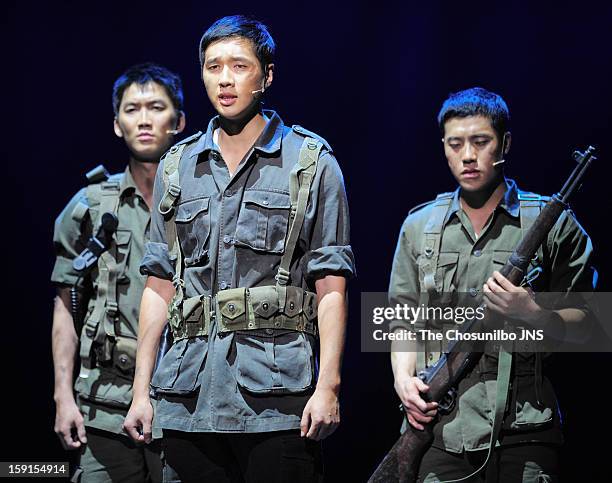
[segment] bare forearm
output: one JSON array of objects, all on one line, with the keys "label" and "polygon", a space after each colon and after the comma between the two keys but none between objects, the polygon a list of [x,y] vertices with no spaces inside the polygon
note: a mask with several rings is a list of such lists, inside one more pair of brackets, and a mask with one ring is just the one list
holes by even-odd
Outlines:
[{"label": "bare forearm", "polygon": [[[393,341],[391,348],[391,363],[393,372],[395,379],[404,376],[414,376],[416,372],[416,347],[411,348],[414,350],[406,350],[406,342],[397,342]],[[394,331],[398,332],[399,330]]]},{"label": "bare forearm", "polygon": [[317,283],[317,293],[319,297],[318,318],[320,342],[320,368],[317,388],[331,390],[338,394],[341,380],[341,367],[345,341],[346,327],[346,297],[345,278],[329,276]]},{"label": "bare forearm", "polygon": [[70,294],[69,289],[63,288],[58,290],[58,295],[56,295],[53,315],[52,338],[52,352],[54,367],[54,398],[56,402],[60,402],[66,399],[73,400],[73,373],[77,352],[78,340],[71,313],[68,307],[70,306]]},{"label": "bare forearm", "polygon": [[170,282],[150,277],[148,277],[141,303],[139,321],[138,344],[134,384],[134,399],[143,398],[148,398],[150,382],[161,335],[166,322],[167,306],[173,294],[174,290]]}]

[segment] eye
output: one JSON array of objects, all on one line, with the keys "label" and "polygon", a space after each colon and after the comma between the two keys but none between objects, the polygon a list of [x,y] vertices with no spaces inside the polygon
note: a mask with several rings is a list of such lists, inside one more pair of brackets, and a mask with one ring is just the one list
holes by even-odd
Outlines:
[{"label": "eye", "polygon": [[210,71],[214,71],[218,70],[219,66],[216,64],[212,64],[208,66],[207,65],[207,70]]},{"label": "eye", "polygon": [[243,70],[247,68],[248,66],[244,64],[236,64],[235,67],[237,70]]},{"label": "eye", "polygon": [[455,142],[450,142],[449,145],[452,149],[457,149],[461,148],[461,143]]},{"label": "eye", "polygon": [[162,111],[166,109],[166,106],[161,104],[157,104],[153,106],[153,110],[158,111]]}]

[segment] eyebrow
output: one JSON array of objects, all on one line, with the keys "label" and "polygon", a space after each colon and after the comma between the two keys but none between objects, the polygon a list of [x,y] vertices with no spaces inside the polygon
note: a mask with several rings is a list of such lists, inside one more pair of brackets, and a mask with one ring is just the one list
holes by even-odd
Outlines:
[{"label": "eyebrow", "polygon": [[[230,61],[238,61],[251,62],[251,60],[246,57],[242,56],[232,56],[231,58],[230,56]],[[211,58],[206,60],[205,63],[206,64],[214,63],[219,61],[219,57],[213,57]]]},{"label": "eyebrow", "polygon": [[[144,104],[149,105],[153,104],[158,103],[166,105],[167,103],[164,99],[160,98],[154,98],[154,99],[144,102]],[[143,104],[142,102],[134,101],[127,101],[123,106],[124,108],[130,106],[139,106]]]}]

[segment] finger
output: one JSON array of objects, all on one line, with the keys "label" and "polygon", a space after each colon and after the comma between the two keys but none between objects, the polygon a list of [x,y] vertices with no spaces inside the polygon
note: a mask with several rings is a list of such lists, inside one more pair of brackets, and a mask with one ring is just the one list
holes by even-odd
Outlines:
[{"label": "finger", "polygon": [[133,423],[126,420],[124,424],[124,429],[133,440],[137,442],[142,440],[142,436],[138,430],[139,426]]},{"label": "finger", "polygon": [[87,443],[87,439],[85,427],[83,421],[79,421],[76,426],[77,430],[77,434],[78,438],[81,443],[85,444]]},{"label": "finger", "polygon": [[420,378],[415,378],[414,381],[414,383],[419,392],[424,393],[425,393],[429,390],[429,386],[424,383]]},{"label": "finger", "polygon": [[493,276],[496,282],[505,290],[509,292],[513,292],[515,291],[517,287],[513,284],[504,276],[498,271],[494,271]]},{"label": "finger", "polygon": [[67,429],[61,430],[57,433],[64,449],[69,450],[78,448],[80,446],[80,442],[73,440],[70,428],[65,428]]},{"label": "finger", "polygon": [[151,442],[152,438],[152,420],[149,418],[145,418],[142,425],[143,435],[142,435],[145,443],[148,444]]},{"label": "finger", "polygon": [[306,436],[307,433],[309,428],[310,422],[310,411],[308,406],[306,406],[303,412],[303,413],[300,424],[300,436],[302,437]]},{"label": "finger", "polygon": [[315,418],[313,418],[311,422],[309,431],[306,435],[306,437],[310,439],[317,440],[319,439],[317,439],[321,424],[321,421],[320,421]]},{"label": "finger", "polygon": [[420,411],[422,413],[424,413],[431,409],[431,407],[428,407],[428,403],[421,398],[420,396],[416,395],[412,395],[412,396],[409,401],[411,403],[410,406],[414,407]]},{"label": "finger", "polygon": [[[490,291],[486,291],[483,295],[488,308],[491,305],[495,305],[498,307],[503,307],[507,304],[501,294]],[[483,288],[484,290],[484,285]]]},{"label": "finger", "polygon": [[488,286],[491,292],[500,293],[505,291],[505,289],[497,282],[493,276],[488,278],[485,284],[486,285]]},{"label": "finger", "polygon": [[433,417],[427,416],[423,413],[420,413],[414,410],[411,414],[412,416],[415,420],[416,421],[420,423],[428,423],[432,421]]},{"label": "finger", "polygon": [[424,428],[422,425],[415,421],[411,414],[407,414],[409,415],[407,416],[409,424],[416,429],[421,431],[425,429]]}]

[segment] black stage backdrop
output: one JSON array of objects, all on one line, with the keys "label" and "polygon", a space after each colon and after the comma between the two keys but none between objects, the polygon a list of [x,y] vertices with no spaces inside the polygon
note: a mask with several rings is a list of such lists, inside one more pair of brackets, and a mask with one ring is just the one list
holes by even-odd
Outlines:
[{"label": "black stage backdrop", "polygon": [[[359,332],[359,292],[386,290],[397,234],[409,208],[455,186],[443,155],[435,118],[442,101],[450,92],[477,85],[499,92],[511,107],[513,142],[505,169],[526,189],[550,195],[559,189],[572,164],[570,154],[575,147],[598,146],[600,158],[571,204],[596,246],[601,290],[611,290],[608,226],[612,206],[610,192],[612,73],[610,35],[612,9],[585,2],[492,2],[362,2],[92,2],[64,1],[50,2],[4,2],[1,15],[2,77],[2,211],[2,283],[4,294],[2,325],[2,460],[62,460],[66,458],[52,429],[54,414],[50,335],[54,289],[48,281],[53,263],[51,240],[54,219],[72,194],[83,185],[85,171],[102,162],[114,172],[124,168],[126,149],[112,131],[111,87],[114,80],[130,64],[152,60],[169,67],[184,78],[188,133],[205,128],[212,112],[200,81],[197,45],[203,30],[220,16],[239,13],[254,15],[268,24],[278,46],[274,84],[266,95],[266,107],[277,109],[287,124],[298,123],[324,136],[331,143],[344,173],[352,217],[352,242],[357,260],[358,278],[350,283],[350,318],[343,375],[342,425],[324,444],[328,481],[365,481],[398,434],[401,417],[393,388],[388,354],[361,354]],[[605,473],[610,414],[607,403],[610,354],[574,354],[558,357],[552,375],[565,415],[564,475],[567,481],[592,481]]]}]

